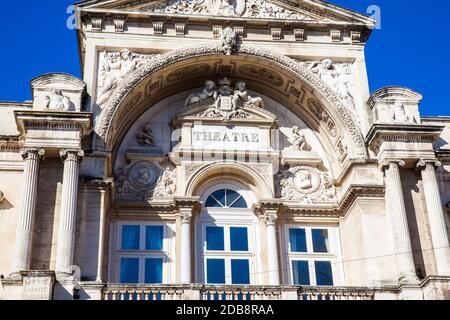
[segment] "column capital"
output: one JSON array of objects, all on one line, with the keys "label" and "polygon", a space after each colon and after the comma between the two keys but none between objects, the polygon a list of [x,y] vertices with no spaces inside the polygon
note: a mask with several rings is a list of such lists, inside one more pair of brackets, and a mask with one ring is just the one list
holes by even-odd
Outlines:
[{"label": "column capital", "polygon": [[178,214],[177,218],[180,222],[182,224],[190,224],[193,216],[192,212],[193,211],[185,208],[184,207],[184,211],[182,208]]},{"label": "column capital", "polygon": [[417,164],[416,167],[419,169],[424,170],[430,167],[431,167],[434,169],[441,166],[442,164],[441,162],[436,159],[420,159]]},{"label": "column capital", "polygon": [[79,162],[84,156],[84,152],[83,150],[73,149],[62,149],[64,150],[60,150],[60,157],[62,158],[63,162],[70,161],[74,161]]},{"label": "column capital", "polygon": [[382,170],[386,170],[385,169],[390,167],[391,164],[396,164],[400,167],[406,166],[405,165],[405,161],[400,159],[386,159],[382,161],[379,166]]},{"label": "column capital", "polygon": [[20,150],[20,154],[24,160],[30,159],[35,160],[41,160],[45,153],[45,149],[41,148],[24,148]]},{"label": "column capital", "polygon": [[278,218],[276,211],[266,211],[264,215],[263,216],[264,221],[267,227],[268,226],[275,226],[277,222]]}]

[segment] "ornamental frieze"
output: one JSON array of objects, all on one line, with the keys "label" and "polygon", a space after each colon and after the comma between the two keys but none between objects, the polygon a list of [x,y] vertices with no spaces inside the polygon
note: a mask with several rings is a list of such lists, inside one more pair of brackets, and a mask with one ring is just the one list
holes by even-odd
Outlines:
[{"label": "ornamental frieze", "polygon": [[300,20],[304,21],[313,19],[303,14],[286,9],[276,4],[261,0],[171,0],[171,1],[155,6],[149,9],[150,12],[157,13],[185,14],[225,16],[236,17],[265,18],[289,20]]}]

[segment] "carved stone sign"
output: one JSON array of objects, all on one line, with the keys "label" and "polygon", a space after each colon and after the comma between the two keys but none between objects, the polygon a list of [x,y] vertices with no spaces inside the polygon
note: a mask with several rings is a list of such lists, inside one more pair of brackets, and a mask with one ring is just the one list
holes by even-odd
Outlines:
[{"label": "carved stone sign", "polygon": [[53,279],[49,276],[24,276],[23,281],[23,297],[22,295],[23,300],[51,300],[52,298]]},{"label": "carved stone sign", "polygon": [[268,147],[262,145],[260,129],[256,127],[232,126],[194,125],[192,132],[193,147],[201,149],[230,150],[255,150]]}]

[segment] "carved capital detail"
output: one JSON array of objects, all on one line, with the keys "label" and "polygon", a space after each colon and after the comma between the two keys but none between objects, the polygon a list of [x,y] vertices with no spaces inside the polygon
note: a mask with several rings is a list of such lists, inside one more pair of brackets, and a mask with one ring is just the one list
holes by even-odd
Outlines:
[{"label": "carved capital detail", "polygon": [[20,150],[20,154],[24,160],[41,160],[45,153],[45,151],[44,149],[36,148],[25,148]]},{"label": "carved capital detail", "polygon": [[400,167],[406,166],[405,165],[405,161],[400,159],[386,159],[380,164],[380,168],[383,170],[387,169],[392,164],[396,164]]},{"label": "carved capital detail", "polygon": [[67,149],[65,150],[61,150],[60,153],[60,157],[62,158],[63,162],[70,161],[80,162],[81,160],[84,156],[84,151],[80,150],[72,149]]},{"label": "carved capital detail", "polygon": [[178,216],[178,220],[179,220],[181,224],[190,224],[193,216],[191,208],[187,209],[186,208],[181,210]]},{"label": "carved capital detail", "polygon": [[278,214],[277,216],[276,212],[268,212],[266,211],[263,217],[265,222],[266,226],[275,226],[278,219]]},{"label": "carved capital detail", "polygon": [[423,170],[434,170],[438,167],[442,166],[442,163],[436,159],[420,159],[417,164],[417,168]]}]

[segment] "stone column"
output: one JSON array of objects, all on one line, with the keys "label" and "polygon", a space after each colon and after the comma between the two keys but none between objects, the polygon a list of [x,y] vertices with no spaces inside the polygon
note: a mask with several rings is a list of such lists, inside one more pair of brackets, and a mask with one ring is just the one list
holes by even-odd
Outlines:
[{"label": "stone column", "polygon": [[417,283],[418,279],[416,275],[410,236],[408,226],[407,216],[402,187],[400,173],[400,167],[404,166],[405,162],[401,160],[391,160],[383,162],[383,166],[385,170],[386,196],[386,211],[390,220],[393,229],[395,253],[397,261],[401,283]]},{"label": "stone column", "polygon": [[23,194],[21,210],[17,227],[15,249],[13,264],[12,273],[17,273],[29,270],[31,259],[31,249],[33,230],[36,202],[39,171],[39,163],[45,152],[44,149],[29,148],[31,149],[23,149],[20,153],[25,161],[24,168],[24,179]]},{"label": "stone column", "polygon": [[84,154],[84,152],[80,150],[61,150],[60,155],[64,163],[64,169],[62,193],[61,204],[60,218],[58,236],[56,262],[56,273],[72,273],[71,267],[73,263],[74,240],[76,224],[77,196],[78,192],[79,163]]},{"label": "stone column", "polygon": [[192,207],[181,207],[178,218],[181,225],[181,235],[180,239],[181,243],[181,250],[180,259],[181,273],[180,278],[182,283],[187,284],[192,282],[192,278],[191,276],[192,272],[191,267],[192,267],[191,256],[191,229],[192,211]]},{"label": "stone column", "polygon": [[278,250],[277,236],[276,229],[277,213],[277,209],[269,210],[265,209],[264,218],[266,226],[267,257],[268,261],[268,265],[269,285],[273,285],[275,286],[280,285],[280,270]]},{"label": "stone column", "polygon": [[450,276],[450,251],[448,235],[446,227],[445,215],[441,198],[435,170],[435,169],[442,164],[436,160],[420,160],[417,165],[421,170],[423,184],[430,227],[434,254],[436,259],[437,275],[442,276]]}]

